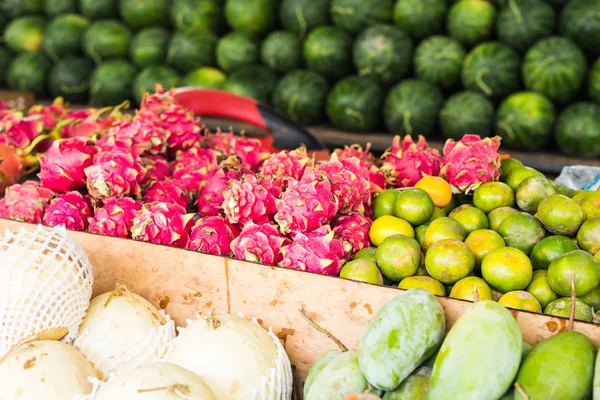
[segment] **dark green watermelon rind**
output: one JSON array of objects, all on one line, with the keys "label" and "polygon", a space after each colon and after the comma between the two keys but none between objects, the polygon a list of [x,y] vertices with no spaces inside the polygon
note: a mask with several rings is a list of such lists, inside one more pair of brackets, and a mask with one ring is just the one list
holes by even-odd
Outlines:
[{"label": "dark green watermelon rind", "polygon": [[421,40],[432,35],[444,33],[445,25],[445,20],[447,9],[447,4],[446,0],[405,0],[401,1],[397,1],[394,10],[394,23],[410,35],[416,40]]},{"label": "dark green watermelon rind", "polygon": [[591,99],[596,103],[600,104],[600,58],[595,61],[590,70],[588,80],[588,93]]},{"label": "dark green watermelon rind", "polygon": [[508,0],[507,6],[501,9],[498,14],[496,24],[496,29],[499,40],[520,52],[524,52],[539,40],[552,35],[555,24],[556,17],[556,13],[552,7],[542,0],[529,0],[520,2],[517,0]]},{"label": "dark green watermelon rind", "polygon": [[51,67],[51,63],[43,53],[23,53],[16,56],[11,63],[8,70],[6,79],[8,87],[15,90],[26,91],[30,91],[39,96],[44,96],[47,92],[47,79],[48,73]]},{"label": "dark green watermelon rind", "polygon": [[169,67],[165,66],[152,66],[144,69],[138,73],[133,82],[132,93],[133,97],[137,104],[140,104],[143,96],[146,92],[151,93],[155,93],[155,86],[158,82],[166,91],[173,87],[177,87],[180,81],[180,78],[176,71]]},{"label": "dark green watermelon rind", "polygon": [[281,73],[285,73],[302,67],[302,44],[299,38],[294,33],[283,31],[275,31],[266,37],[261,46],[261,59],[264,65],[268,66],[272,70]]},{"label": "dark green watermelon rind", "polygon": [[476,134],[482,137],[488,137],[492,136],[492,123],[494,116],[494,106],[490,100],[480,93],[465,91],[456,94],[447,99],[443,107],[440,112],[440,129],[443,136],[451,139],[460,140],[466,134]]},{"label": "dark green watermelon rind", "polygon": [[142,67],[165,64],[166,60],[170,37],[169,33],[165,28],[159,27],[144,28],[136,34],[131,41],[129,54],[131,59],[137,66]]},{"label": "dark green watermelon rind", "polygon": [[220,38],[216,46],[216,62],[219,67],[227,72],[232,72],[240,67],[257,63],[259,59],[259,46],[256,40],[246,33],[234,31]]},{"label": "dark green watermelon rind", "polygon": [[447,21],[447,29],[449,36],[457,40],[467,47],[471,47],[488,40],[492,37],[494,31],[496,11],[494,5],[487,1],[475,0],[461,0],[453,5],[448,12]]},{"label": "dark green watermelon rind", "polygon": [[589,54],[594,57],[600,56],[600,0],[571,0],[564,8],[561,13],[559,21],[559,30],[561,35],[570,39]]},{"label": "dark green watermelon rind", "polygon": [[392,21],[394,2],[393,0],[332,0],[330,8],[331,19],[335,25],[351,33],[357,34],[366,27]]},{"label": "dark green watermelon rind", "polygon": [[170,9],[170,13],[171,21],[177,30],[203,30],[218,34],[222,32],[224,25],[223,5],[221,0],[205,0],[201,1],[193,0],[173,0]]},{"label": "dark green watermelon rind", "polygon": [[50,94],[54,97],[63,97],[65,101],[72,103],[77,103],[81,104],[87,101],[89,93],[89,78],[94,66],[88,59],[70,56],[61,60],[53,66],[49,73],[48,84]]},{"label": "dark green watermelon rind", "polygon": [[79,0],[79,6],[78,8],[80,12],[91,20],[108,19],[119,18],[118,4],[118,0]]},{"label": "dark green watermelon rind", "polygon": [[418,78],[439,86],[445,89],[453,87],[460,81],[462,66],[466,53],[462,45],[454,39],[444,36],[436,35],[422,41],[416,49],[414,61],[415,73]]},{"label": "dark green watermelon rind", "polygon": [[146,27],[155,26],[166,25],[168,18],[171,0],[119,0],[119,9],[121,17],[126,24],[134,30],[138,30]]},{"label": "dark green watermelon rind", "polygon": [[562,153],[567,155],[592,158],[600,156],[600,106],[593,103],[580,102],[572,105],[563,110],[558,117],[555,133],[555,141]]},{"label": "dark green watermelon rind", "polygon": [[77,0],[44,0],[44,10],[46,17],[53,18],[63,14],[73,13],[77,13]]},{"label": "dark green watermelon rind", "polygon": [[81,54],[81,38],[90,24],[90,21],[84,16],[77,14],[65,14],[57,17],[50,22],[45,29],[43,45],[45,53],[55,63],[66,56],[73,55],[77,55]]},{"label": "dark green watermelon rind", "polygon": [[167,63],[182,73],[186,73],[203,66],[215,66],[215,50],[218,40],[217,36],[209,32],[199,31],[184,31],[175,33],[172,37],[170,41],[167,53]]},{"label": "dark green watermelon rind", "polygon": [[274,28],[277,20],[277,0],[226,0],[224,12],[225,18],[228,24],[232,29],[242,31],[254,35],[261,35],[266,34]]},{"label": "dark green watermelon rind", "polygon": [[297,70],[286,74],[277,84],[273,92],[273,99],[272,104],[277,111],[302,124],[309,125],[318,123],[324,120],[326,99],[329,90],[329,86],[327,80],[316,72],[304,70]]},{"label": "dark green watermelon rind", "polygon": [[130,30],[123,24],[115,20],[100,20],[95,22],[88,28],[83,37],[83,48],[85,53],[98,65],[107,59],[116,58],[126,58],[129,52],[129,47],[132,37]]},{"label": "dark green watermelon rind", "polygon": [[329,120],[334,127],[347,130],[364,132],[373,131],[378,125],[380,118],[380,109],[383,98],[383,92],[379,86],[371,79],[357,76],[349,76],[339,81],[332,89],[327,98],[326,109]]},{"label": "dark green watermelon rind", "polygon": [[315,29],[309,34],[304,44],[303,50],[304,58],[308,68],[321,74],[328,78],[339,78],[349,74],[352,69],[352,37],[345,31],[339,28],[327,26],[323,26]]},{"label": "dark green watermelon rind", "polygon": [[114,60],[109,60],[101,65],[92,72],[90,79],[90,104],[100,106],[106,106],[119,104],[131,98],[132,86],[137,73],[136,68],[128,62],[123,60],[116,59]]},{"label": "dark green watermelon rind", "polygon": [[277,82],[277,76],[266,67],[255,65],[250,65],[238,69],[230,75],[224,86],[224,89],[233,93],[243,96],[250,97],[267,104],[270,100],[272,92]]},{"label": "dark green watermelon rind", "polygon": [[329,21],[329,0],[283,0],[280,5],[279,14],[280,22],[284,29],[296,33],[300,38],[304,38],[311,30],[319,26],[327,25]]}]

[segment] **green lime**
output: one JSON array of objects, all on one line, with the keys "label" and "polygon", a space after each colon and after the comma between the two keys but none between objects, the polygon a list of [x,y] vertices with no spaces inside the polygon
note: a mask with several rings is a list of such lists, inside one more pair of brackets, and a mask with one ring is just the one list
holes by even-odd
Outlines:
[{"label": "green lime", "polygon": [[415,274],[415,276],[429,276],[429,274],[426,268],[425,261],[425,256],[422,252],[421,257],[421,262],[419,268]]},{"label": "green lime", "polygon": [[393,215],[394,203],[399,192],[398,190],[394,189],[389,189],[383,191],[376,196],[373,206],[373,210],[374,218],[378,218],[385,215]]},{"label": "green lime", "polygon": [[596,192],[591,192],[599,194],[598,196],[591,196],[583,197],[581,202],[577,203],[581,206],[585,216],[585,219],[589,219],[597,217],[600,217],[600,193]]},{"label": "green lime", "polygon": [[457,221],[448,217],[444,217],[437,219],[430,223],[425,235],[422,247],[425,252],[433,244],[438,241],[446,239],[452,239],[462,241],[465,239],[466,233],[464,227]]},{"label": "green lime", "polygon": [[359,251],[354,255],[353,260],[365,259],[374,263],[376,263],[376,248],[374,247],[368,247]]},{"label": "green lime", "polygon": [[425,235],[430,224],[429,223],[425,223],[415,228],[415,238],[421,247],[423,246]]},{"label": "green lime", "polygon": [[416,240],[410,237],[402,235],[395,235],[385,239],[381,245],[377,249],[376,253],[377,265],[380,269],[383,275],[392,281],[398,282],[407,277],[415,274],[420,266],[421,250],[419,245]]},{"label": "green lime", "polygon": [[488,218],[491,230],[497,231],[501,223],[509,216],[518,212],[519,211],[515,209],[510,207],[500,207],[493,210],[488,214]]},{"label": "green lime", "polygon": [[565,195],[566,196],[571,198],[574,195],[575,191],[563,185],[554,183],[554,186],[557,194]]},{"label": "green lime", "polygon": [[421,288],[429,291],[435,295],[440,296],[445,296],[446,292],[444,286],[438,281],[428,276],[412,276],[403,279],[399,284],[398,288],[406,290],[413,288]]},{"label": "green lime", "polygon": [[378,246],[382,243],[384,239],[390,236],[400,234],[411,237],[414,237],[414,230],[410,224],[404,220],[390,215],[385,215],[376,219],[372,224],[369,231],[369,236],[371,241],[374,246]]},{"label": "green lime", "polygon": [[577,241],[579,245],[582,249],[587,251],[592,254],[597,254],[600,250],[600,217],[596,217],[591,219],[586,220],[581,226],[577,234]]},{"label": "green lime", "polygon": [[542,312],[542,308],[540,304],[536,298],[531,294],[526,291],[512,291],[504,294],[498,301],[498,303],[508,308],[533,312],[540,313]]},{"label": "green lime", "polygon": [[351,261],[344,265],[344,266],[340,272],[340,277],[342,278],[365,282],[374,284],[383,285],[383,277],[376,264],[368,260],[362,259]]},{"label": "green lime", "polygon": [[446,215],[442,208],[434,207],[433,213],[428,222],[432,222],[434,220],[439,218],[446,217]]},{"label": "green lime", "polygon": [[484,257],[481,265],[482,275],[486,282],[499,291],[504,293],[516,290],[522,290],[526,288],[532,279],[533,270],[529,259],[525,253],[518,249],[511,247],[505,247],[493,250]]},{"label": "green lime", "polygon": [[585,295],[581,297],[580,296],[580,300],[592,307],[596,313],[600,308],[600,286],[598,286]]},{"label": "green lime", "polygon": [[530,214],[522,212],[519,212],[507,217],[499,226],[497,231],[503,238],[508,246],[516,248],[522,251],[526,254],[530,254],[536,244],[545,237],[545,232],[540,222]]},{"label": "green lime", "polygon": [[469,248],[475,257],[476,266],[480,266],[485,255],[491,251],[506,246],[504,239],[495,231],[487,229],[479,229],[470,233],[465,240],[465,243]]},{"label": "green lime", "polygon": [[475,290],[477,292],[479,300],[493,300],[493,295],[491,289],[487,283],[481,278],[473,276],[468,276],[455,283],[450,292],[450,297],[453,298],[465,300],[474,301]]},{"label": "green lime", "polygon": [[425,264],[430,276],[443,283],[448,284],[454,283],[470,274],[474,267],[475,259],[473,254],[463,242],[456,240],[447,240],[449,239],[436,242],[429,248],[426,254]]},{"label": "green lime", "polygon": [[543,239],[535,245],[530,255],[530,257],[534,270],[547,270],[551,263],[551,262],[562,255],[574,250],[578,250],[578,246],[570,239],[564,236],[557,235],[555,236],[550,236]]},{"label": "green lime", "polygon": [[452,210],[453,210],[460,205],[455,195],[453,194],[451,198],[451,200],[449,204],[442,209],[447,216]]},{"label": "green lime", "polygon": [[531,214],[535,214],[541,201],[547,197],[556,193],[555,188],[549,180],[541,176],[532,176],[523,180],[519,185],[517,189],[516,196],[517,205],[518,205],[520,209]]},{"label": "green lime", "polygon": [[515,203],[515,196],[513,191],[507,184],[500,182],[488,182],[479,186],[475,191],[473,195],[473,202],[474,206],[480,209],[486,214],[495,209],[501,207],[513,207]]},{"label": "green lime", "polygon": [[465,230],[467,235],[476,230],[481,229],[485,229],[489,228],[489,222],[487,217],[485,213],[481,210],[475,207],[464,205],[459,207],[452,212],[450,216],[461,224]]},{"label": "green lime", "polygon": [[528,167],[517,167],[509,172],[506,178],[506,184],[515,192],[522,181],[529,177],[534,176],[544,176],[540,172],[532,168]]},{"label": "green lime", "polygon": [[[566,297],[555,300],[547,305],[544,310],[544,314],[566,318],[570,317],[572,301],[570,297]],[[588,305],[579,299],[575,299],[575,308],[574,319],[589,322],[593,322],[593,309]]]},{"label": "green lime", "polygon": [[397,217],[405,220],[414,226],[417,226],[428,221],[431,217],[433,213],[434,207],[433,201],[429,195],[425,190],[417,188],[409,188],[411,189],[402,190],[395,199],[393,210],[393,215]]},{"label": "green lime", "polygon": [[530,284],[527,286],[526,291],[532,294],[538,301],[543,309],[551,302],[559,298],[558,294],[552,290],[548,282],[547,277],[547,270],[538,270],[533,272],[533,275]]},{"label": "green lime", "polygon": [[555,259],[550,265],[548,269],[548,281],[553,290],[560,295],[564,297],[570,296],[573,284],[576,297],[583,296],[599,285],[600,285],[600,266],[594,259],[592,255],[583,250],[574,250]]},{"label": "green lime", "polygon": [[547,197],[540,202],[536,216],[547,230],[556,235],[572,236],[576,233],[583,222],[585,217],[582,208],[576,202],[565,196],[556,194]]},{"label": "green lime", "polygon": [[501,170],[500,181],[505,182],[508,175],[512,170],[517,168],[524,167],[523,163],[516,159],[510,158],[506,158],[501,160]]}]

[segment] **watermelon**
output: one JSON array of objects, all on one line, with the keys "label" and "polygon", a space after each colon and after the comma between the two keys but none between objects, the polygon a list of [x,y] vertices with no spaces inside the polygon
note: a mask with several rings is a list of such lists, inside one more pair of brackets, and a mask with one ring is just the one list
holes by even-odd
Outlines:
[{"label": "watermelon", "polygon": [[293,120],[306,125],[315,124],[321,122],[324,117],[325,103],[329,89],[328,81],[320,75],[312,71],[304,70],[296,70],[285,75],[277,84],[274,90],[272,103],[275,109],[280,113],[287,116]]},{"label": "watermelon", "polygon": [[52,64],[43,53],[22,53],[14,58],[8,69],[6,79],[8,87],[15,90],[26,91],[30,91],[39,96],[46,94],[47,86],[47,76]]},{"label": "watermelon", "polygon": [[216,34],[222,31],[224,23],[222,0],[173,0],[170,10],[171,23],[179,30],[206,30]]},{"label": "watermelon", "polygon": [[572,0],[549,0],[547,1],[555,7],[555,8],[559,9]]},{"label": "watermelon", "polygon": [[212,67],[201,67],[186,74],[181,83],[181,87],[193,87],[215,89],[221,89],[224,87],[227,77],[223,71]]},{"label": "watermelon", "polygon": [[429,136],[434,132],[437,126],[438,116],[443,104],[443,96],[439,88],[428,82],[416,79],[410,79],[401,82],[390,90],[385,101],[383,112],[385,124],[392,133],[401,135],[410,134]]},{"label": "watermelon", "polygon": [[43,7],[44,0],[2,0],[0,4],[5,11],[11,19],[20,17],[28,15],[39,15],[43,13],[44,5]]},{"label": "watermelon", "polygon": [[265,67],[254,65],[248,65],[240,68],[230,75],[224,86],[224,89],[235,94],[252,98],[264,103],[268,103],[277,80],[275,74]]},{"label": "watermelon", "polygon": [[4,32],[4,41],[9,48],[15,52],[36,52],[42,50],[43,34],[46,22],[42,17],[30,16],[13,19],[7,26]]},{"label": "watermelon", "polygon": [[226,0],[224,12],[225,18],[227,22],[232,29],[242,31],[251,34],[259,35],[268,33],[273,29],[276,23],[277,0]]},{"label": "watermelon", "polygon": [[588,89],[588,93],[591,99],[595,102],[600,104],[600,58],[595,61],[590,70],[589,77]]},{"label": "watermelon", "polygon": [[559,115],[555,132],[555,141],[561,151],[565,154],[575,156],[592,157],[600,157],[600,106],[594,103],[580,102],[572,105],[563,110]]},{"label": "watermelon", "polygon": [[335,27],[323,26],[317,28],[310,32],[304,44],[303,52],[305,61],[309,69],[319,73],[328,78],[337,78],[345,76],[351,72],[352,60],[352,38],[345,30]]},{"label": "watermelon", "polygon": [[128,28],[117,20],[100,20],[93,23],[84,34],[83,39],[83,49],[86,54],[95,61],[97,65],[108,59],[115,58],[126,58],[129,52],[129,47],[132,35]]},{"label": "watermelon", "polygon": [[167,20],[166,16],[169,16],[169,0],[119,0],[119,8],[120,14],[124,22],[135,31],[145,27],[160,25],[164,25]]},{"label": "watermelon", "polygon": [[484,137],[490,137],[492,134],[492,124],[494,116],[494,107],[490,100],[480,93],[474,92],[465,91],[455,94],[447,99],[440,112],[440,124],[441,132],[445,138],[460,140],[466,134],[475,134]]},{"label": "watermelon", "polygon": [[[5,14],[7,13],[0,13],[0,32],[4,32],[5,27],[9,20],[7,15]],[[0,8],[1,10],[1,5]]]},{"label": "watermelon", "polygon": [[463,63],[462,78],[463,86],[468,90],[479,92],[489,97],[501,98],[512,92],[517,91],[520,87],[520,62],[518,54],[511,48],[499,42],[487,42],[477,46],[468,53]]},{"label": "watermelon", "polygon": [[552,35],[556,16],[554,9],[543,0],[526,0],[528,1],[514,2],[499,11],[497,20],[496,29],[499,40],[504,43],[523,53],[537,41],[548,36]]},{"label": "watermelon", "polygon": [[166,90],[179,86],[180,78],[176,71],[166,66],[151,66],[145,68],[138,73],[133,82],[133,97],[137,104],[140,103],[145,93],[155,93],[155,84],[159,84]]},{"label": "watermelon", "polygon": [[50,21],[44,33],[43,46],[45,52],[51,60],[55,62],[68,55],[77,55],[81,53],[81,38],[90,24],[90,21],[84,16],[77,14],[65,14],[57,17]]},{"label": "watermelon", "polygon": [[67,56],[54,65],[50,71],[49,78],[49,92],[54,97],[62,97],[67,101],[73,103],[84,103],[88,101],[90,75],[93,69],[93,65],[89,60],[72,56]]},{"label": "watermelon", "polygon": [[414,39],[419,41],[425,38],[433,35],[443,33],[445,26],[445,20],[447,8],[446,0],[400,0],[396,2],[393,15],[394,23],[404,31],[411,35]]},{"label": "watermelon", "polygon": [[303,62],[302,57],[302,43],[296,34],[284,31],[276,31],[267,36],[262,45],[261,50],[261,62],[275,72],[284,73],[300,68]]},{"label": "watermelon", "polygon": [[414,45],[411,38],[399,29],[390,25],[376,25],[363,30],[355,41],[353,48],[353,59],[355,67],[360,76],[371,77],[384,84],[392,84],[400,80],[408,74]]},{"label": "watermelon", "polygon": [[539,41],[526,53],[522,68],[522,74],[525,87],[529,90],[543,94],[551,100],[558,103],[566,103],[572,100],[578,93],[584,81],[587,67],[586,59],[583,51],[568,39],[559,37],[550,37]]},{"label": "watermelon", "polygon": [[491,38],[493,34],[496,11],[495,7],[490,2],[483,0],[461,0],[453,5],[449,11],[447,19],[447,28],[449,35],[468,47],[472,47]]},{"label": "watermelon", "polygon": [[102,19],[119,18],[118,5],[118,0],[79,0],[79,9],[82,14],[92,20]]},{"label": "watermelon", "polygon": [[218,40],[217,36],[212,33],[203,31],[183,31],[181,32],[176,32],[171,39],[168,47],[167,58],[167,63],[181,72],[186,73],[203,66],[215,66],[215,49]]},{"label": "watermelon", "polygon": [[394,4],[394,0],[371,0],[367,1],[361,0],[332,0],[330,8],[330,14],[334,25],[352,33],[357,34],[366,27],[391,21]]},{"label": "watermelon", "polygon": [[45,0],[44,9],[46,16],[53,18],[59,15],[77,12],[77,0]]},{"label": "watermelon", "polygon": [[380,109],[383,99],[383,92],[377,83],[370,78],[354,76],[349,76],[337,82],[330,92],[327,98],[326,109],[329,120],[333,126],[344,130],[365,132],[372,131],[377,127],[380,120]]},{"label": "watermelon", "polygon": [[559,22],[560,35],[569,38],[585,51],[594,57],[600,55],[600,0],[571,0],[564,8],[561,14]]},{"label": "watermelon", "polygon": [[496,119],[496,134],[502,137],[502,144],[511,149],[524,150],[541,150],[550,142],[555,118],[555,110],[553,105],[548,99],[541,95],[533,92],[517,92],[506,98],[501,104],[497,112]]},{"label": "watermelon", "polygon": [[129,54],[131,59],[137,66],[142,67],[165,64],[170,37],[168,32],[165,28],[159,27],[144,28],[136,34],[131,41]]},{"label": "watermelon", "polygon": [[257,63],[259,59],[259,46],[256,40],[252,38],[249,34],[234,31],[220,38],[216,46],[216,62],[219,67],[226,72],[230,72],[240,67]]},{"label": "watermelon", "polygon": [[281,24],[285,30],[296,33],[302,38],[313,29],[319,26],[327,25],[329,21],[329,0],[283,0],[280,5],[279,16]]},{"label": "watermelon", "polygon": [[120,104],[131,97],[132,85],[137,72],[135,67],[127,61],[117,59],[113,60],[109,60],[97,67],[92,73],[90,79],[90,104],[98,106],[107,106]]},{"label": "watermelon", "polygon": [[8,70],[9,66],[13,59],[14,55],[10,50],[5,47],[0,46],[0,87],[3,86],[6,81],[6,77]]},{"label": "watermelon", "polygon": [[462,65],[465,55],[465,51],[461,44],[457,40],[444,36],[436,35],[422,41],[416,49],[414,63],[415,72],[417,77],[445,89],[453,87],[460,81]]}]

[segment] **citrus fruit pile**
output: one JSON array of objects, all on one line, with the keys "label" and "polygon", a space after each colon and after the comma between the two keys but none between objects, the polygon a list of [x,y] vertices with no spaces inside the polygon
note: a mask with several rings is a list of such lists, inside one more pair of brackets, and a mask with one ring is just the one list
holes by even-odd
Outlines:
[{"label": "citrus fruit pile", "polygon": [[500,180],[479,185],[471,195],[453,194],[450,184],[441,177],[425,176],[412,187],[385,190],[376,197],[374,204],[374,220],[369,233],[372,246],[361,250],[341,271],[341,277],[378,284],[395,285],[402,289],[424,288],[436,295],[466,300],[495,300],[507,307],[565,317],[569,316],[572,298],[576,301],[575,319],[592,322],[600,306],[600,191],[574,191],[553,182],[536,170],[525,166],[517,159],[507,158],[502,160]]}]

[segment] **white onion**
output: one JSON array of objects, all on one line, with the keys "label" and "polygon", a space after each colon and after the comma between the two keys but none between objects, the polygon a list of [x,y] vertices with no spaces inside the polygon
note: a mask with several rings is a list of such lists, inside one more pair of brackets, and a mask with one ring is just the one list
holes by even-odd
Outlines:
[{"label": "white onion", "polygon": [[175,337],[175,331],[174,322],[163,313],[158,311],[154,306],[141,296],[130,292],[122,286],[118,286],[115,291],[102,294],[92,299],[74,344],[96,368],[101,378],[107,378],[110,373],[118,374],[126,370],[131,369],[148,362],[161,360],[166,354],[168,342]]},{"label": "white onion", "polygon": [[19,346],[8,354],[0,366],[0,400],[67,400],[76,395],[84,395],[91,392],[93,385],[88,381],[88,377],[95,377],[95,371],[83,355],[71,346],[60,341],[40,340]]}]

